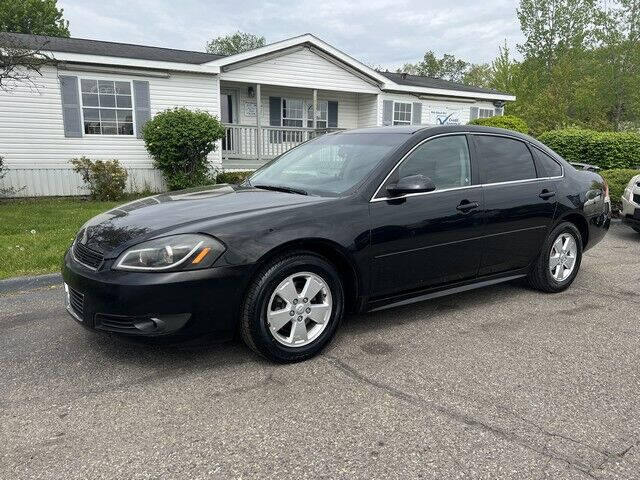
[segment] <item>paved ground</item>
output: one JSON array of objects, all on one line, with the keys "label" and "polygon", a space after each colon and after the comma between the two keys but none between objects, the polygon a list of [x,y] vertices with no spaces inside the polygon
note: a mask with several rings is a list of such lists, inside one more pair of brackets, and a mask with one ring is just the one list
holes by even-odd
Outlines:
[{"label": "paved ground", "polygon": [[133,344],[88,332],[74,324],[61,307],[62,288],[43,289],[0,297],[0,479],[142,478],[332,478],[487,478],[539,479],[640,478],[640,234],[615,224],[605,241],[587,254],[575,285],[565,293],[553,296],[536,293],[519,284],[503,285],[412,306],[348,319],[330,348],[320,357],[302,364],[277,367],[252,355],[239,342],[220,346],[158,347]]}]

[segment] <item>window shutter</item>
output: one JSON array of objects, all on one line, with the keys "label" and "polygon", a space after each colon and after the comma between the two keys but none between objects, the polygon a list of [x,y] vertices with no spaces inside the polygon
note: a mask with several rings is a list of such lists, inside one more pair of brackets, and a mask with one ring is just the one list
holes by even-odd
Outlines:
[{"label": "window shutter", "polygon": [[471,107],[470,110],[470,121],[478,118],[479,110],[479,108],[477,107]]},{"label": "window shutter", "polygon": [[65,137],[76,138],[82,137],[82,127],[80,107],[80,101],[78,85],[78,80],[76,76],[59,76],[63,117],[63,122]]},{"label": "window shutter", "polygon": [[135,80],[133,83],[133,95],[135,110],[136,132],[137,138],[142,138],[142,129],[146,123],[150,118],[150,102],[149,81],[139,81]]},{"label": "window shutter", "polygon": [[393,124],[393,101],[389,100],[383,100],[383,123],[382,121],[383,126],[388,126]]},{"label": "window shutter", "polygon": [[338,128],[338,101],[328,101],[328,121],[327,126],[330,128]]},{"label": "window shutter", "polygon": [[282,115],[281,112],[281,97],[269,97],[269,110],[270,126],[281,126]]},{"label": "window shutter", "polygon": [[422,103],[418,102],[414,102],[412,108],[412,125],[419,125],[421,124],[422,114]]}]

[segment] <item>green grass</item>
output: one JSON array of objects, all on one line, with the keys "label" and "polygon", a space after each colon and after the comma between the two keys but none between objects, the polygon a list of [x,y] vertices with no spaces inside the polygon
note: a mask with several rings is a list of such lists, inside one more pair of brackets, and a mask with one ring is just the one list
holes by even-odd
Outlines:
[{"label": "green grass", "polygon": [[63,254],[70,245],[79,228],[90,218],[115,206],[125,202],[96,202],[78,198],[41,198],[43,199],[0,200],[0,279],[17,276],[56,272],[60,271]]}]

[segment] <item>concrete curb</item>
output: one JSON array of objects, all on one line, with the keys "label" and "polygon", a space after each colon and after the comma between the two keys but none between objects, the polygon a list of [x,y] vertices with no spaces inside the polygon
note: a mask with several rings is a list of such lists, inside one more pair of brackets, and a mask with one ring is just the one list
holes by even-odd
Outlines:
[{"label": "concrete curb", "polygon": [[62,284],[62,276],[58,272],[53,274],[49,274],[34,276],[11,278],[3,280],[0,280],[0,294],[8,293],[58,285]]}]

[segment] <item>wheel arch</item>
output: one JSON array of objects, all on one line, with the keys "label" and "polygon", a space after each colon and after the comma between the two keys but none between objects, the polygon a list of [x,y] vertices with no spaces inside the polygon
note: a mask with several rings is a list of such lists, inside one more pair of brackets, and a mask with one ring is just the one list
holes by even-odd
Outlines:
[{"label": "wheel arch", "polygon": [[589,227],[587,219],[580,213],[573,211],[565,214],[558,219],[556,226],[562,222],[568,222],[574,224],[580,233],[581,237],[583,250],[585,250],[589,241]]},{"label": "wheel arch", "polygon": [[307,251],[323,257],[335,266],[342,280],[345,291],[345,310],[349,312],[355,312],[359,310],[360,306],[359,298],[363,290],[361,283],[362,277],[353,259],[346,249],[337,243],[327,239],[319,238],[302,238],[286,242],[273,248],[267,252],[255,262],[253,271],[251,273],[252,276],[261,268],[273,259],[288,252],[292,252]]}]

